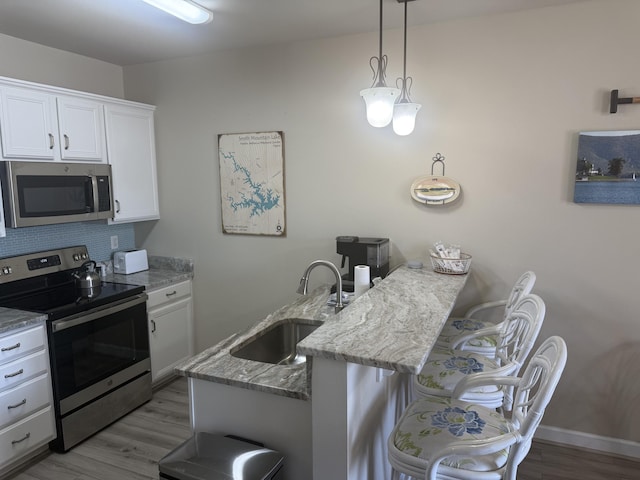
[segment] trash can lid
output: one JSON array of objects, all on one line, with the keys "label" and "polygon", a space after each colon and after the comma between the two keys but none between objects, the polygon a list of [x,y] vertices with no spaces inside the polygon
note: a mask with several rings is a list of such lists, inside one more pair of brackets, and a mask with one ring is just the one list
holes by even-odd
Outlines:
[{"label": "trash can lid", "polygon": [[189,439],[165,456],[159,463],[159,472],[180,480],[270,480],[281,467],[284,457],[278,452],[236,439],[204,432],[198,432]]}]

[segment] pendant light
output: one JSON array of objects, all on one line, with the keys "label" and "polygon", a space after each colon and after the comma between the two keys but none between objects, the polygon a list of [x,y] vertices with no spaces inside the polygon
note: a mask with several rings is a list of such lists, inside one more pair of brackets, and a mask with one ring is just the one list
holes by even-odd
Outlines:
[{"label": "pendant light", "polygon": [[[389,87],[386,85],[385,80],[387,61],[387,56],[382,54],[383,3],[383,0],[380,0],[380,13],[379,56],[370,58],[370,66],[374,74],[372,87],[361,91],[360,95],[364,98],[366,106],[367,118],[369,124],[375,127],[386,127],[391,121],[393,116],[394,104],[400,92],[399,88]],[[377,63],[376,67],[373,63]]]},{"label": "pendant light", "polygon": [[397,79],[396,84],[400,83],[401,87],[400,98],[394,107],[393,116],[393,130],[398,135],[404,136],[412,133],[415,127],[415,120],[421,105],[416,103],[412,103],[409,95],[412,82],[412,78],[406,76],[407,28],[407,3],[414,0],[397,0],[404,3],[404,49],[403,72],[403,77]]},{"label": "pendant light", "polygon": [[201,6],[189,0],[142,0],[146,3],[164,11],[186,22],[193,24],[203,24],[211,22],[213,18],[213,13]]}]

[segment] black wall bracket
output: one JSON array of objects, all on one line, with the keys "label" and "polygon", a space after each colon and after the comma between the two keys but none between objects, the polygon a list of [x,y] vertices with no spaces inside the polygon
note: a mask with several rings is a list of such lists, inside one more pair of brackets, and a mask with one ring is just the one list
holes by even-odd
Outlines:
[{"label": "black wall bracket", "polygon": [[611,91],[610,100],[610,113],[612,114],[617,113],[617,109],[618,105],[623,104],[640,103],[640,97],[633,97],[619,98],[619,92],[617,89]]}]

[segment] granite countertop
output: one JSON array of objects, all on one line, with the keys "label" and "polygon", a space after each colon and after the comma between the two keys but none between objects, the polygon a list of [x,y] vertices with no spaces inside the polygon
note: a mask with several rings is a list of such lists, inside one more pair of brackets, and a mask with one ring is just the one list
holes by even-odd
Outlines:
[{"label": "granite countertop", "polygon": [[149,291],[184,281],[193,279],[194,275],[193,261],[190,259],[183,259],[170,257],[154,256],[148,256],[149,269],[144,271],[131,274],[119,274],[111,273],[106,275],[105,280],[111,282],[145,286],[146,290]]},{"label": "granite countertop", "polygon": [[448,275],[436,273],[429,268],[413,269],[403,266],[393,272],[337,315],[333,321],[327,323],[299,343],[297,349],[298,353],[393,370],[404,373],[417,374],[422,368],[467,279],[467,275]]},{"label": "granite countertop", "polygon": [[44,322],[47,318],[47,316],[43,314],[19,310],[0,307],[0,336],[11,331],[40,324]]},{"label": "granite countertop", "polygon": [[177,367],[175,371],[181,375],[274,394],[305,400],[310,400],[310,362],[294,365],[277,365],[243,359],[232,356],[231,351],[255,338],[266,328],[285,319],[295,318],[322,321],[334,316],[334,308],[325,305],[329,294],[330,286],[326,285],[318,288],[306,296],[302,296],[292,303],[281,308],[246,330],[233,335],[193,357]]},{"label": "granite countertop", "polygon": [[[148,256],[149,270],[127,275],[119,274],[107,274],[105,281],[145,286],[148,291],[184,281],[193,279],[194,275],[193,260],[159,256]],[[42,314],[0,307],[0,335],[10,331],[38,324],[46,320],[47,316]]]},{"label": "granite countertop", "polygon": [[[178,366],[176,372],[181,375],[306,400],[310,399],[310,375],[314,356],[361,364],[415,374],[420,371],[438,335],[467,279],[467,275],[442,275],[427,269],[411,269],[403,265],[337,314],[333,315],[333,308],[326,305],[330,286],[324,286],[288,305],[283,307],[243,332],[235,334]],[[298,365],[275,365],[232,357],[231,352],[256,337],[267,327],[285,318],[296,318],[326,321],[318,329],[298,344],[298,353],[309,355],[307,363]]]}]

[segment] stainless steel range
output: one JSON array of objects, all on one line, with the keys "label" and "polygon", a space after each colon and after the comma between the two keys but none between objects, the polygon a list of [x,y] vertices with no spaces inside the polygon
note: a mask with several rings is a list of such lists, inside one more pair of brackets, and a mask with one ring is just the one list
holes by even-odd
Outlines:
[{"label": "stainless steel range", "polygon": [[50,443],[50,449],[64,452],[137,407],[151,399],[151,368],[144,287],[106,282],[88,288],[77,280],[84,277],[86,265],[90,260],[85,245],[0,259],[0,306],[38,312],[46,314],[56,419],[57,439]]}]

